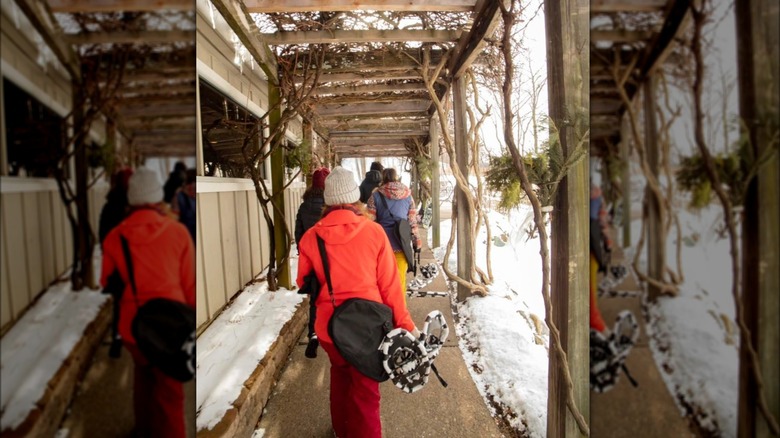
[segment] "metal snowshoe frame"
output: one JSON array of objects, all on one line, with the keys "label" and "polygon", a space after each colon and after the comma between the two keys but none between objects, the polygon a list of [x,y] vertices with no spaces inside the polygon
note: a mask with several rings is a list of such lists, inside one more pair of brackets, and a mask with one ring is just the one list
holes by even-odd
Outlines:
[{"label": "metal snowshoe frame", "polygon": [[435,310],[427,315],[423,328],[420,339],[415,338],[410,332],[402,328],[397,328],[388,333],[379,348],[383,355],[383,365],[390,378],[397,387],[408,393],[413,393],[424,387],[432,370],[444,387],[448,386],[439,374],[433,362],[440,352],[443,345],[446,341],[449,331],[446,321],[441,311]]},{"label": "metal snowshoe frame", "polygon": [[621,369],[635,388],[638,384],[628,370],[625,361],[639,336],[638,324],[633,313],[627,310],[623,310],[617,316],[613,332],[608,339],[601,333],[591,329],[590,338],[590,386],[593,391],[601,393],[609,391],[617,384]]}]

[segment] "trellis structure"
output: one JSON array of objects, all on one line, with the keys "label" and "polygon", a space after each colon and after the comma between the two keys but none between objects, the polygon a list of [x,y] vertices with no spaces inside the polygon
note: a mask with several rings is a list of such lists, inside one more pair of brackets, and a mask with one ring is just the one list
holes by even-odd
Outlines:
[{"label": "trellis structure", "polygon": [[130,48],[129,60],[116,96],[107,106],[103,114],[111,131],[115,129],[131,146],[134,156],[192,156],[195,142],[195,20],[192,2],[178,0],[162,2],[148,1],[129,1],[15,0],[18,6],[65,69],[74,87],[84,86],[84,64],[89,62],[98,54],[111,52],[121,47]]},{"label": "trellis structure", "polygon": [[[692,61],[680,59],[673,51],[673,42],[692,26],[692,9],[701,3],[689,0],[644,0],[640,1],[600,0],[591,2],[592,25],[591,36],[591,153],[595,156],[619,155],[623,163],[629,162],[628,140],[621,132],[622,121],[627,111],[625,100],[620,95],[622,87],[629,101],[642,97],[644,125],[643,141],[647,163],[656,179],[659,174],[659,146],[655,96],[656,73],[664,63],[678,65]],[[740,437],[769,436],[772,427],[760,410],[758,389],[763,386],[767,412],[780,419],[780,392],[777,364],[780,351],[777,340],[780,335],[780,324],[772,309],[777,309],[780,265],[777,249],[779,230],[780,200],[778,196],[780,161],[776,152],[759,171],[749,187],[743,215],[741,300],[744,311],[744,321],[756,351],[755,362],[744,338],[740,345],[740,380],[738,433]],[[754,156],[761,156],[772,148],[777,149],[778,115],[778,46],[779,36],[777,3],[771,0],[751,0],[735,3],[740,112]],[[657,198],[650,195],[646,211],[648,252],[648,276],[662,278],[664,246]],[[630,174],[627,165],[621,176],[624,210],[626,217],[629,211]],[[630,220],[624,220],[624,242],[630,241]],[[660,294],[657,287],[648,285],[650,299]],[[764,382],[759,382],[753,371],[754,366],[761,370]]]},{"label": "trellis structure", "polygon": [[[211,4],[224,17],[245,50],[268,76],[271,109],[277,102],[278,88],[287,78],[278,76],[297,61],[276,55],[295,44],[298,54],[306,54],[324,44],[330,45],[318,72],[320,78],[310,101],[300,111],[310,132],[303,137],[322,137],[335,160],[348,157],[373,157],[429,155],[432,163],[433,229],[434,246],[438,246],[438,146],[441,125],[448,126],[448,120],[440,121],[422,77],[434,70],[423,71],[425,52],[430,60],[429,67],[443,66],[435,80],[434,91],[438,98],[452,101],[455,157],[461,173],[468,178],[469,155],[466,120],[466,89],[463,74],[477,58],[500,18],[500,2],[485,0],[385,0],[379,1],[325,0],[211,0]],[[581,292],[587,283],[587,259],[581,254],[587,244],[587,233],[575,230],[584,227],[587,204],[587,164],[575,168],[573,181],[560,187],[562,202],[556,205],[555,236],[561,236],[553,254],[554,265],[562,267],[553,278],[555,319],[561,331],[563,347],[568,354],[570,371],[574,381],[573,400],[587,417],[587,305]],[[558,126],[564,126],[567,112],[587,109],[587,88],[581,79],[587,74],[587,60],[582,55],[583,42],[587,40],[587,2],[573,0],[556,7],[545,5],[548,33],[548,64],[556,69],[550,81],[551,101],[557,101],[550,113]],[[548,429],[551,436],[573,436],[581,432],[567,408],[567,390],[558,361],[551,359]],[[466,279],[472,255],[469,250],[470,226],[466,196],[459,189],[454,192],[458,210],[458,275]],[[284,178],[281,158],[271,157],[273,187]],[[573,129],[563,129],[561,135],[564,148],[576,145]],[[463,299],[471,293],[459,284],[458,298]],[[572,264],[584,267],[572,275],[568,270]]]}]

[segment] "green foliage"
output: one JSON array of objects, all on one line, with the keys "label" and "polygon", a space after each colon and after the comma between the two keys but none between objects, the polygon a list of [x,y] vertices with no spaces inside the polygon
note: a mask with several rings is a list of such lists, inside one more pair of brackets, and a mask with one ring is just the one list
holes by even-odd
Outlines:
[{"label": "green foliage", "polygon": [[[741,137],[737,140],[730,152],[713,155],[712,158],[715,170],[733,205],[744,205],[744,200],[748,185],[757,172],[761,165],[767,162],[777,151],[777,143],[772,148],[767,148],[761,156],[756,157],[745,130],[743,128]],[[682,190],[691,193],[690,207],[697,209],[705,207],[712,201],[713,191],[703,158],[699,152],[690,156],[682,158],[680,166],[675,175],[675,179]]]},{"label": "green foliage", "polygon": [[486,172],[485,179],[486,184],[489,189],[500,194],[500,201],[498,207],[499,211],[508,211],[519,206],[523,195],[521,188],[519,176],[512,162],[512,157],[507,152],[502,155],[489,157],[489,170]]},{"label": "green foliage", "polygon": [[285,167],[288,169],[295,169],[300,168],[303,175],[308,175],[311,171],[311,156],[312,152],[311,147],[311,142],[304,140],[299,145],[295,146],[286,147],[285,154]]},{"label": "green foliage", "polygon": [[86,148],[87,162],[89,167],[94,169],[99,168],[104,168],[109,172],[111,172],[113,168],[115,157],[115,148],[113,143],[109,142],[101,145],[93,142],[85,146]]}]

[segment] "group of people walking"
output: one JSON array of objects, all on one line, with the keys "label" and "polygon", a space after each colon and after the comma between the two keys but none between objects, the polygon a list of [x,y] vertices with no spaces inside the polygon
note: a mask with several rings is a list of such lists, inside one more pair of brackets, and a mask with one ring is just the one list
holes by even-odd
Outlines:
[{"label": "group of people walking", "polygon": [[328,288],[317,239],[321,238],[325,243],[332,291],[319,293],[314,301],[310,315],[308,357],[316,356],[317,345],[321,345],[331,362],[330,411],[334,433],[338,437],[381,437],[380,402],[379,383],[362,374],[340,355],[328,333],[328,324],[336,308],[350,298],[360,298],[385,304],[392,309],[394,327],[402,327],[419,338],[419,331],[412,320],[405,302],[407,261],[393,230],[395,219],[401,217],[408,220],[412,228],[412,242],[418,251],[421,245],[417,227],[415,204],[410,189],[400,182],[395,168],[384,169],[380,162],[374,162],[359,188],[351,171],[337,166],[333,170],[319,169],[313,173],[311,186],[303,196],[304,200],[298,211],[295,234],[299,254],[297,284],[303,287],[307,275],[314,272],[322,289]]},{"label": "group of people walking", "polygon": [[183,163],[177,163],[165,186],[161,183],[157,173],[147,168],[119,170],[114,176],[111,189],[100,217],[99,232],[102,248],[101,284],[113,297],[118,308],[115,313],[116,341],[120,342],[132,357],[134,364],[133,401],[135,420],[134,437],[186,437],[183,384],[150,364],[148,359],[142,354],[133,335],[132,325],[139,308],[152,299],[165,298],[195,308],[195,184],[195,169],[187,170]]}]

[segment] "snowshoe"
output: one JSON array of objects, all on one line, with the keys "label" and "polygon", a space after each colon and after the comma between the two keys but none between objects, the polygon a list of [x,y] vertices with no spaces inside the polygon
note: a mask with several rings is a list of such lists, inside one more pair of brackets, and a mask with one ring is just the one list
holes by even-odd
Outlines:
[{"label": "snowshoe", "polygon": [[388,333],[380,347],[383,355],[383,366],[390,378],[397,387],[408,393],[416,392],[427,383],[431,369],[445,388],[448,384],[441,378],[433,362],[440,352],[442,346],[446,341],[449,332],[447,323],[442,313],[436,309],[427,315],[423,328],[420,339],[416,339],[410,332],[401,328],[397,328]]},{"label": "snowshoe", "polygon": [[636,342],[639,334],[638,325],[634,316],[629,310],[619,312],[613,331],[608,336],[600,332],[591,329],[590,336],[590,385],[592,390],[599,393],[608,391],[614,387],[618,380],[620,371],[624,372],[634,387],[638,385],[628,371],[625,361]]}]

